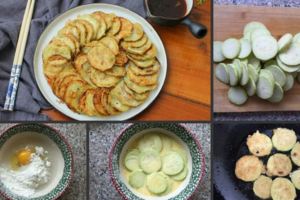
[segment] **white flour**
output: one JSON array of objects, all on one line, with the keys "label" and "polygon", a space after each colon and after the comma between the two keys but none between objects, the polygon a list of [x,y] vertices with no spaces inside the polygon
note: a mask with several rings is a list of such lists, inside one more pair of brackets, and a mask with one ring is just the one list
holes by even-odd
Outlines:
[{"label": "white flour", "polygon": [[0,168],[0,179],[5,186],[12,192],[20,196],[28,197],[32,197],[36,193],[36,189],[40,186],[47,183],[49,180],[50,173],[49,170],[51,163],[45,159],[41,159],[41,156],[45,158],[45,154],[47,154],[47,151],[44,151],[43,147],[35,147],[36,153],[31,155],[31,160],[30,164],[21,167],[16,171],[11,170],[3,168]]}]

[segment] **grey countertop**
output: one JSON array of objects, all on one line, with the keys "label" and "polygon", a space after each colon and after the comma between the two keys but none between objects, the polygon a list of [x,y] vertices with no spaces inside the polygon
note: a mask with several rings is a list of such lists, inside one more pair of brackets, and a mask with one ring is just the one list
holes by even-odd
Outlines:
[{"label": "grey countertop", "polygon": [[268,6],[285,7],[300,7],[300,1],[298,0],[214,0],[215,5],[216,4],[233,5],[247,5],[264,6]]},{"label": "grey countertop", "polygon": [[[122,129],[130,124],[114,124],[102,123],[100,124],[91,124],[90,127],[89,143],[90,157],[90,170],[89,174],[90,188],[90,192],[89,190],[91,200],[120,200],[121,198],[110,181],[110,177],[108,171],[108,153],[116,137]],[[211,187],[210,176],[211,172],[210,161],[210,141],[211,137],[209,124],[203,124],[193,123],[191,124],[184,124],[188,127],[193,131],[199,140],[202,146],[203,150],[205,154],[206,162],[205,176],[202,181],[197,191],[191,200],[206,200],[210,199],[210,191]]]},{"label": "grey countertop", "polygon": [[[300,120],[300,112],[252,112],[250,113],[214,113],[214,120],[217,121],[296,121]],[[220,5],[250,5],[254,6],[287,7],[300,7],[300,0],[214,0],[214,3]]]},{"label": "grey countertop", "polygon": [[[69,188],[65,193],[59,200],[72,200],[76,199],[85,200],[86,198],[86,189],[87,191],[86,184],[86,124],[52,124],[48,124],[48,125],[58,130],[62,134],[66,137],[72,148],[74,159],[74,177],[72,182]],[[4,130],[14,124],[0,124],[0,132]]]}]

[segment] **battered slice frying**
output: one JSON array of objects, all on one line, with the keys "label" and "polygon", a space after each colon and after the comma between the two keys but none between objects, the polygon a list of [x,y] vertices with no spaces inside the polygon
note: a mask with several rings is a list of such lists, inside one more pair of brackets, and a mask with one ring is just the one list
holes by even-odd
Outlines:
[{"label": "battered slice frying", "polygon": [[249,155],[247,155],[242,157],[236,162],[235,171],[236,177],[246,182],[250,182],[254,181],[260,176],[263,171],[263,163],[255,156]]}]

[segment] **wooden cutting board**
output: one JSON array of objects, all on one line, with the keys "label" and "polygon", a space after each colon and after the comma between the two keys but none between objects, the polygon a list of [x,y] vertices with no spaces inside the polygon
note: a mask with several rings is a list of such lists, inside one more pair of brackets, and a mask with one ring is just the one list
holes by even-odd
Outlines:
[{"label": "wooden cutting board", "polygon": [[[299,8],[285,8],[265,7],[243,6],[214,6],[214,40],[219,40],[223,41],[229,37],[241,38],[245,24],[251,21],[259,21],[265,24],[274,37],[278,38],[286,33],[290,33],[295,34],[300,32],[300,15]],[[223,84],[216,79],[214,75],[214,112],[243,112],[266,111],[300,111],[300,84],[296,81],[293,88],[289,91],[285,93],[283,101],[277,104],[273,104],[255,97],[250,97],[247,102],[247,103],[242,106],[236,106],[230,103],[227,97],[227,94],[229,87]]]}]

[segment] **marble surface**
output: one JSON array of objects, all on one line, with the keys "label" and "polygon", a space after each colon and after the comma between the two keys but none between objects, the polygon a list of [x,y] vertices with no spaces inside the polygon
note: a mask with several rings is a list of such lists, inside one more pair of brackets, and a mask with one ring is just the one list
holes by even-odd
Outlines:
[{"label": "marble surface", "polygon": [[[108,154],[111,147],[117,135],[119,135],[120,131],[130,124],[124,124],[103,123],[99,124],[91,124],[89,129],[90,129],[89,141],[90,159],[90,166],[89,179],[90,183],[89,190],[91,200],[121,200],[120,196],[115,189],[111,182],[110,177],[108,171]],[[211,184],[210,179],[211,175],[210,158],[210,124],[201,124],[193,123],[191,124],[185,124],[190,130],[194,132],[197,138],[201,143],[206,160],[206,164],[205,175],[196,193],[191,199],[194,200],[206,200],[210,199],[210,194]]]},{"label": "marble surface", "polygon": [[[72,182],[70,186],[60,199],[61,200],[72,200],[76,199],[85,200],[87,195],[86,190],[87,190],[86,185],[86,128],[86,124],[73,124],[69,123],[65,124],[60,124],[52,123],[50,124],[46,124],[52,127],[59,131],[63,135],[65,136],[67,140],[70,144],[72,148],[74,159],[74,177]],[[4,130],[14,124],[0,124],[0,132]]]},{"label": "marble surface", "polygon": [[[300,120],[300,112],[252,112],[250,113],[214,113],[214,120],[217,121],[296,121]],[[300,0],[214,0],[214,4],[223,5],[249,5],[254,6],[287,7],[300,7]]]}]

